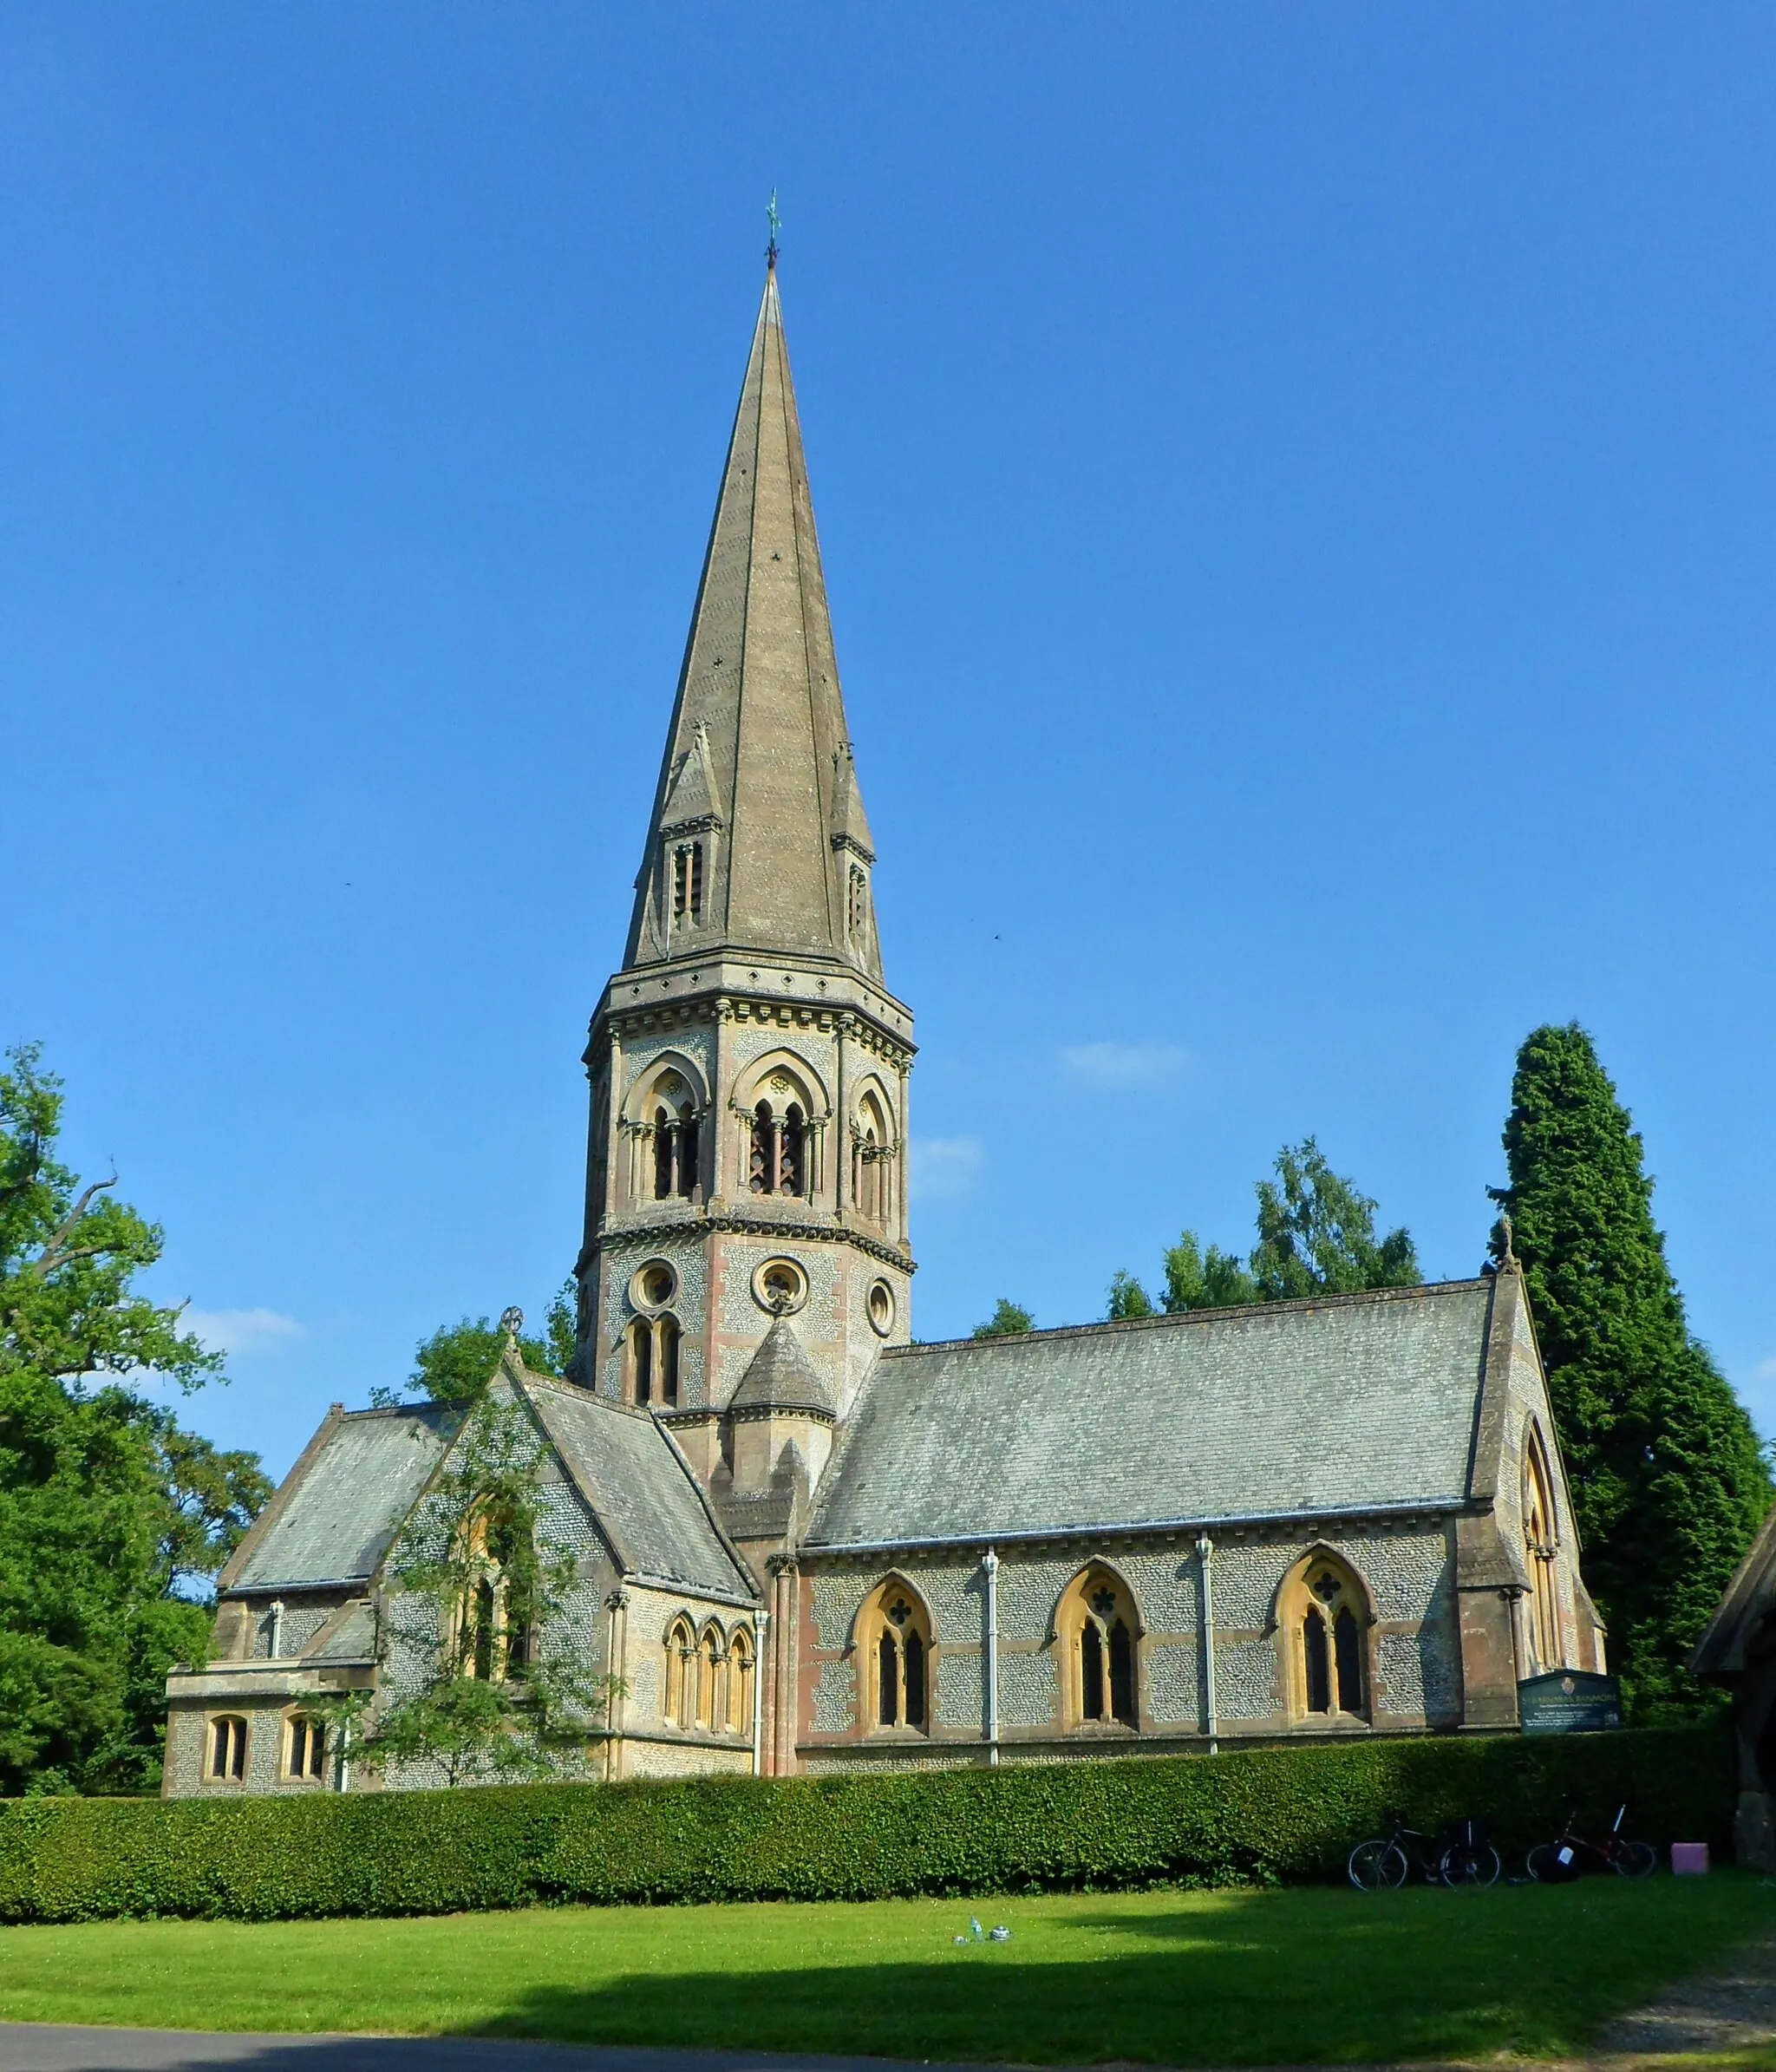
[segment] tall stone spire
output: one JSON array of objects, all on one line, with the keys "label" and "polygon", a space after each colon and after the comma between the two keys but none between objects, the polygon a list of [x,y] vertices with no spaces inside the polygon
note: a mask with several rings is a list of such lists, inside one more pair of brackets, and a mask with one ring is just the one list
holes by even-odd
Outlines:
[{"label": "tall stone spire", "polygon": [[879,982],[882,974],[870,895],[873,853],[852,759],[773,258],[755,327],[676,696],[625,957],[624,970],[725,951],[833,960]]}]

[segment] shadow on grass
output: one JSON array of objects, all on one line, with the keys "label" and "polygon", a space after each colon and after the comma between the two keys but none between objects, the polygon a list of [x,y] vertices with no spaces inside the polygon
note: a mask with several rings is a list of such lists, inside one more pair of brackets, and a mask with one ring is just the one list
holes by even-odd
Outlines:
[{"label": "shadow on grass", "polygon": [[1087,2065],[1116,2059],[1172,2065],[1290,2064],[1579,2053],[1602,2023],[1643,2003],[1668,1983],[1713,1963],[1753,1930],[1744,1889],[1691,1896],[1626,1887],[1398,1894],[1329,1907],[1327,1892],[1218,1895],[1212,1907],[1079,1916],[1019,1940],[1015,1902],[1002,1903],[1015,1931],[1010,1943],[935,1950],[930,1961],[663,1976],[634,1975],[575,1991],[551,1984],[519,1997],[489,2029],[494,2033],[610,2043],[764,2049],[934,2060]]}]

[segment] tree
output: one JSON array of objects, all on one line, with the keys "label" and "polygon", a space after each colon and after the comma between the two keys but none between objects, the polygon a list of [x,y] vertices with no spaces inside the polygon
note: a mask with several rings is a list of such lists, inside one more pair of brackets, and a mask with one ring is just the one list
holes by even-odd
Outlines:
[{"label": "tree", "polygon": [[1002,1297],[998,1299],[992,1317],[974,1328],[971,1336],[975,1340],[985,1340],[1028,1332],[1035,1329],[1035,1319],[1029,1311]]},{"label": "tree", "polygon": [[540,1494],[546,1451],[523,1409],[483,1390],[457,1435],[445,1466],[401,1536],[389,1571],[391,1587],[384,1632],[385,1677],[396,1698],[364,1729],[362,1704],[334,1707],[337,1724],[356,1732],[358,1750],[375,1763],[432,1768],[449,1784],[546,1775],[583,1751],[604,1719],[610,1691],[579,1668],[587,1637],[573,1617],[578,1563],[571,1548],[552,1545]]},{"label": "tree", "polygon": [[116,1176],[83,1184],[55,1154],[63,1101],[59,1082],[42,1069],[38,1047],[13,1049],[0,1076],[0,1791],[152,1789],[158,1781],[167,1670],[207,1656],[210,1611],[192,1598],[220,1565],[271,1491],[254,1455],[219,1451],[136,1393],[141,1380],[170,1377],[188,1389],[221,1376],[221,1361],[180,1326],[180,1312],[136,1292],[134,1278],[161,1257],[162,1232],[110,1195]]},{"label": "tree", "polygon": [[[1297,1146],[1283,1146],[1274,1164],[1275,1179],[1256,1182],[1257,1243],[1246,1262],[1211,1244],[1205,1252],[1195,1232],[1186,1230],[1164,1256],[1166,1285],[1160,1305],[1167,1314],[1320,1294],[1417,1284],[1421,1278],[1411,1237],[1403,1227],[1378,1238],[1374,1223],[1377,1204],[1334,1173],[1314,1137]],[[1127,1271],[1120,1270],[1111,1284],[1109,1317],[1152,1314],[1146,1292]]]},{"label": "tree", "polygon": [[1146,1318],[1155,1313],[1152,1303],[1140,1282],[1126,1270],[1119,1270],[1113,1276],[1107,1292],[1107,1321]]},{"label": "tree", "polygon": [[[441,1326],[416,1348],[416,1366],[408,1385],[434,1402],[467,1402],[479,1399],[486,1391],[506,1344],[506,1332],[485,1316],[476,1318],[462,1317],[455,1325]],[[520,1337],[517,1343],[525,1364],[532,1372],[559,1376],[566,1373],[575,1349],[574,1284],[570,1278],[552,1300],[545,1317],[545,1337]],[[404,1392],[380,1385],[371,1390],[372,1403],[388,1408],[402,1400]]]},{"label": "tree", "polygon": [[[1643,1144],[1584,1029],[1576,1023],[1535,1029],[1519,1049],[1504,1140],[1510,1185],[1492,1192],[1509,1214],[1509,1239],[1524,1269],[1581,1535],[1585,1579],[1609,1629],[1610,1652],[1633,1716],[1642,1721],[1695,1709],[1710,1702],[1684,1666],[1687,1655],[1771,1502],[1772,1481],[1749,1418],[1706,1349],[1691,1335],[1652,1210],[1653,1183],[1644,1168]],[[1506,1241],[1503,1225],[1494,1233],[1495,1255]]]}]

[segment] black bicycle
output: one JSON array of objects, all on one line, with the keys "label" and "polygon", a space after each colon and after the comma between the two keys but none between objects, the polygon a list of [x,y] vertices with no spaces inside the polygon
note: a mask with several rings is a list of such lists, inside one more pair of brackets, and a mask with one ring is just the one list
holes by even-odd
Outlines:
[{"label": "black bicycle", "polygon": [[1656,1866],[1656,1853],[1651,1845],[1625,1837],[1622,1832],[1629,1806],[1621,1804],[1609,1832],[1601,1841],[1593,1841],[1574,1832],[1575,1809],[1569,1808],[1557,1839],[1531,1849],[1525,1864],[1530,1878],[1540,1883],[1565,1883],[1580,1876],[1589,1859],[1625,1878],[1637,1879],[1651,1875]]},{"label": "black bicycle", "polygon": [[1467,1820],[1448,1823],[1435,1838],[1400,1821],[1390,1835],[1359,1843],[1351,1852],[1346,1866],[1351,1884],[1362,1892],[1401,1888],[1415,1872],[1428,1884],[1441,1883],[1452,1888],[1491,1886],[1503,1872],[1500,1858],[1487,1839],[1485,1821]]}]

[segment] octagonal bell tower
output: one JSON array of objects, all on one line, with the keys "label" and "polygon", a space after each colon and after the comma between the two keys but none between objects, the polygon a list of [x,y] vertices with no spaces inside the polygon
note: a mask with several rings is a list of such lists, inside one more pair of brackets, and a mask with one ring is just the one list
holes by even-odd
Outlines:
[{"label": "octagonal bell tower", "polygon": [[[591,1089],[584,1243],[578,1265],[580,1380],[668,1419],[706,1479],[732,1473],[735,1422],[755,1413],[736,1391],[780,1317],[841,1418],[878,1350],[909,1337],[906,1125],[912,1016],[884,986],[872,892],[875,857],[846,721],[781,317],[774,252],[753,338],[652,811],[624,961],[598,1001],[584,1057]],[[787,1353],[780,1331],[767,1368]]]}]

